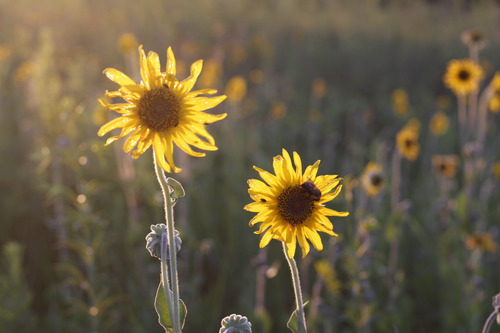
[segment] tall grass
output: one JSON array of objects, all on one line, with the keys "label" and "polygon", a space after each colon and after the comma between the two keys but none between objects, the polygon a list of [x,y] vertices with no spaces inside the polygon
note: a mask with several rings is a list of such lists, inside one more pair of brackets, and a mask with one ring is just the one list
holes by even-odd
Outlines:
[{"label": "tall grass", "polygon": [[[135,64],[116,47],[122,33],[133,33],[141,44],[165,57],[170,44],[186,74],[187,65],[200,58],[221,66],[213,87],[223,91],[231,78],[241,75],[248,84],[242,101],[227,100],[217,110],[230,114],[226,121],[211,126],[220,150],[200,159],[177,155],[184,172],[178,175],[188,194],[176,207],[177,225],[184,243],[178,260],[182,297],[189,310],[185,332],[217,331],[221,317],[232,312],[245,314],[254,325],[254,332],[282,332],[295,299],[279,244],[270,244],[266,255],[257,260],[259,239],[247,225],[252,216],[242,208],[249,201],[246,180],[255,177],[252,164],[270,170],[272,157],[280,153],[282,147],[299,152],[307,165],[321,158],[321,170],[329,174],[332,169],[344,176],[345,194],[332,208],[351,211],[351,217],[332,221],[340,238],[324,239],[325,251],[311,253],[301,264],[304,295],[318,315],[311,330],[349,332],[477,332],[491,311],[490,297],[499,292],[499,253],[467,249],[464,239],[479,226],[498,242],[499,194],[497,181],[489,171],[499,157],[498,116],[491,117],[478,195],[466,204],[461,170],[444,200],[440,195],[438,181],[431,168],[432,154],[462,153],[458,141],[456,102],[441,82],[448,60],[467,57],[467,48],[460,42],[460,34],[471,27],[481,30],[490,44],[481,54],[488,81],[500,65],[499,7],[493,2],[479,2],[467,7],[460,1],[437,4],[409,1],[300,1],[105,1],[55,0],[50,3],[0,0],[0,188],[0,243],[6,262],[13,262],[23,252],[20,295],[16,308],[43,332],[159,332],[152,304],[159,273],[156,261],[148,256],[144,239],[150,225],[162,222],[161,197],[149,154],[131,162],[95,135],[109,115],[97,102],[105,90],[113,88],[101,71],[109,66],[125,71]],[[411,116],[421,120],[420,142],[422,150],[416,162],[401,161],[401,197],[410,208],[395,215],[390,206],[391,159],[396,134]],[[366,198],[356,181],[370,160],[383,164],[388,185],[375,199]],[[450,130],[441,138],[432,137],[427,128],[441,95],[450,97]],[[267,267],[265,315],[254,313],[257,269]],[[398,118],[392,110],[391,92],[398,87],[408,91],[411,114]],[[326,288],[313,264],[325,257],[334,268],[336,289]],[[397,269],[389,275],[390,243],[396,238],[399,243]],[[316,79],[325,80],[326,96],[315,96],[312,91]],[[19,317],[0,317],[0,332],[19,322]],[[14,275],[5,264],[0,282]],[[3,246],[15,240],[23,250]],[[278,101],[282,106],[280,113],[272,112]],[[117,171],[126,162],[127,170]]]}]

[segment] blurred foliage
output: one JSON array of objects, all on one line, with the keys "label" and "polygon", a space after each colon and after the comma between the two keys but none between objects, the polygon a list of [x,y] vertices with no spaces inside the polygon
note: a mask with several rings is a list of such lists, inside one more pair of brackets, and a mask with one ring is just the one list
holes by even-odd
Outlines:
[{"label": "blurred foliage", "polygon": [[[233,96],[214,111],[229,113],[228,118],[210,128],[220,149],[200,160],[180,154],[175,157],[184,172],[173,176],[183,184],[187,195],[176,204],[176,222],[184,244],[179,254],[181,296],[188,308],[185,332],[216,332],[223,316],[239,312],[267,332],[287,332],[286,323],[294,306],[293,290],[279,243],[271,243],[264,260],[257,260],[259,239],[247,225],[253,214],[242,210],[249,199],[245,180],[256,177],[252,164],[270,170],[272,158],[284,149],[299,152],[307,165],[321,159],[320,172],[344,176],[344,191],[331,207],[352,212],[349,218],[333,220],[339,238],[324,239],[325,251],[313,252],[300,262],[311,332],[413,332],[477,332],[490,312],[490,297],[500,291],[499,253],[465,245],[468,237],[485,233],[498,244],[500,211],[498,181],[490,171],[499,157],[498,116],[490,117],[485,153],[479,158],[470,195],[462,166],[454,179],[444,180],[432,174],[432,155],[457,154],[463,157],[458,137],[455,99],[441,82],[448,60],[469,56],[459,37],[464,30],[476,27],[489,41],[481,56],[487,84],[500,65],[500,9],[495,1],[393,1],[251,0],[137,1],[57,0],[46,2],[0,0],[0,155],[0,243],[6,263],[0,274],[0,308],[14,311],[15,317],[0,317],[7,331],[27,331],[36,324],[39,332],[161,332],[152,303],[159,277],[159,262],[147,254],[144,239],[151,224],[163,223],[162,201],[149,153],[134,161],[121,151],[120,142],[106,148],[96,130],[112,115],[96,102],[106,89],[116,88],[101,72],[108,67],[118,68],[139,81],[136,42],[160,54],[164,65],[167,47],[172,46],[179,64],[179,79],[187,77],[188,64],[202,57],[205,68],[196,87],[209,86],[219,90],[232,89]],[[399,207],[391,205],[395,175],[392,161],[396,134],[411,117],[421,121],[420,153],[416,162],[401,161]],[[357,180],[370,160],[382,164],[387,185],[375,198],[367,198]],[[435,138],[427,127],[437,110],[449,117],[449,131]],[[265,309],[254,310],[258,267],[265,267]],[[404,114],[396,115],[391,95],[397,88],[406,93]],[[326,260],[325,274],[317,274],[314,263]]]}]

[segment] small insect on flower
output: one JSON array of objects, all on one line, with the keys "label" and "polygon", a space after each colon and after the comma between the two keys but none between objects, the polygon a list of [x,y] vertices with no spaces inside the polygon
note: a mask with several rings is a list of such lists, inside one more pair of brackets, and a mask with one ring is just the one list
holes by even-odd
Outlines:
[{"label": "small insect on flower", "polygon": [[309,180],[305,182],[300,186],[306,190],[308,196],[314,201],[319,201],[321,197],[321,192],[311,180],[309,178]]}]

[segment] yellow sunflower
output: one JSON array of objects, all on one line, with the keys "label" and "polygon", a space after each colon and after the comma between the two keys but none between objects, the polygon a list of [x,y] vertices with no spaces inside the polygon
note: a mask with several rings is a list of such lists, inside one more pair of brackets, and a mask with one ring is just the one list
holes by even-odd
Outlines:
[{"label": "yellow sunflower", "polygon": [[302,163],[299,155],[293,151],[294,169],[291,158],[287,151],[283,149],[282,154],[273,158],[273,166],[275,175],[254,166],[265,182],[255,179],[248,180],[250,197],[255,201],[245,206],[245,210],[258,213],[250,222],[250,226],[261,223],[260,228],[255,234],[264,233],[260,243],[261,248],[266,246],[272,238],[286,243],[289,258],[294,258],[297,241],[302,249],[303,258],[310,250],[308,239],[319,252],[324,248],[318,231],[337,236],[333,231],[333,226],[327,216],[348,216],[348,212],[340,212],[324,207],[325,203],[334,199],[339,193],[342,187],[339,183],[341,179],[334,175],[317,176],[319,160],[313,165],[308,166],[302,174]]},{"label": "yellow sunflower", "polygon": [[450,88],[457,95],[466,95],[479,89],[479,83],[484,76],[482,68],[471,60],[469,59],[465,59],[461,60],[453,60],[448,63],[447,71],[443,77],[443,80],[446,86]]},{"label": "yellow sunflower", "polygon": [[361,184],[366,193],[371,197],[377,195],[384,186],[384,178],[382,172],[382,166],[378,163],[372,162],[372,161],[367,164],[363,173],[361,176]]},{"label": "yellow sunflower", "polygon": [[137,158],[152,145],[157,162],[167,172],[178,172],[182,170],[176,167],[173,160],[173,143],[190,155],[200,157],[205,156],[203,152],[194,151],[191,146],[203,150],[213,151],[217,150],[214,139],[205,129],[205,125],[218,121],[226,117],[226,113],[217,115],[207,114],[203,111],[214,107],[223,101],[227,96],[207,97],[198,96],[215,94],[217,90],[207,89],[190,92],[201,72],[202,66],[202,59],[192,64],[190,77],[180,82],[176,79],[176,63],[172,49],[168,47],[166,72],[161,72],[158,54],[150,51],[147,57],[141,45],[139,48],[142,82],[137,84],[122,72],[112,68],[105,69],[104,73],[109,79],[121,86],[117,91],[106,92],[106,98],[120,97],[127,102],[112,104],[103,99],[99,100],[102,105],[122,115],[100,127],[98,135],[102,136],[111,131],[118,128],[122,129],[120,135],[107,138],[106,145],[130,134],[129,138],[124,142],[124,151]]},{"label": "yellow sunflower", "polygon": [[449,120],[447,116],[444,112],[440,111],[437,111],[433,116],[430,121],[429,127],[431,132],[434,136],[440,136],[444,135],[447,131],[449,127]]},{"label": "yellow sunflower", "polygon": [[460,161],[457,155],[434,155],[432,158],[432,164],[437,175],[447,178],[453,178],[456,174]]},{"label": "yellow sunflower", "polygon": [[410,120],[407,125],[397,134],[396,141],[397,147],[401,155],[411,161],[415,161],[418,156],[420,151],[420,146],[418,142],[419,134],[419,126],[417,126]]}]

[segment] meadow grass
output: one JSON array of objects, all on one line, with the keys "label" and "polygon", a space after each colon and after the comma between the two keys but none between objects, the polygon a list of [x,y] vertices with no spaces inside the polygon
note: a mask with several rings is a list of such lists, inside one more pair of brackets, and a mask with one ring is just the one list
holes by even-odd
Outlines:
[{"label": "meadow grass", "polygon": [[[474,176],[466,177],[463,163],[452,180],[444,180],[433,173],[432,156],[439,154],[463,154],[459,137],[456,99],[441,81],[449,61],[469,56],[459,36],[471,27],[482,31],[489,44],[480,54],[485,74],[482,90],[500,66],[499,6],[491,0],[468,4],[457,1],[434,4],[422,1],[213,1],[107,1],[53,0],[50,4],[25,0],[10,2],[0,0],[0,155],[0,241],[3,257],[0,276],[0,315],[0,331],[83,332],[161,332],[152,303],[159,279],[159,263],[147,254],[144,238],[151,224],[163,223],[162,200],[149,153],[135,161],[121,151],[121,142],[107,147],[96,132],[111,114],[96,101],[114,87],[101,72],[110,67],[138,75],[137,51],[121,52],[116,45],[123,33],[132,33],[146,50],[157,51],[164,66],[168,45],[174,48],[181,78],[186,77],[191,62],[203,58],[206,64],[196,88],[206,83],[230,97],[215,110],[229,113],[225,121],[210,126],[219,148],[202,160],[175,153],[183,172],[175,176],[187,191],[175,208],[183,245],[178,258],[181,297],[189,308],[184,332],[216,332],[223,316],[238,312],[248,317],[256,332],[287,332],[285,324],[294,306],[294,294],[280,244],[272,241],[265,252],[259,252],[259,238],[247,224],[253,216],[242,208],[250,202],[246,180],[256,177],[253,164],[270,171],[272,158],[285,149],[299,152],[306,166],[321,159],[320,172],[341,174],[345,190],[329,207],[351,213],[348,218],[332,219],[338,238],[323,237],[324,252],[313,251],[303,260],[298,259],[311,332],[478,332],[491,311],[491,297],[499,292],[499,255],[471,237],[484,233],[498,243],[500,214],[498,180],[492,171],[499,157],[498,115],[490,114],[485,150],[474,162]],[[397,208],[391,203],[395,180],[393,160],[396,135],[411,117],[420,120],[419,155],[415,161],[400,160]],[[370,160],[382,164],[385,187],[374,198],[365,195],[359,179]],[[449,130],[436,138],[429,130],[429,120],[440,109],[450,118]],[[399,87],[408,93],[408,115],[396,116],[390,96]],[[265,308],[255,311],[257,274],[265,273]],[[231,99],[227,85],[234,76],[244,78],[247,89]],[[331,269],[318,270],[314,264],[326,258]]]}]

